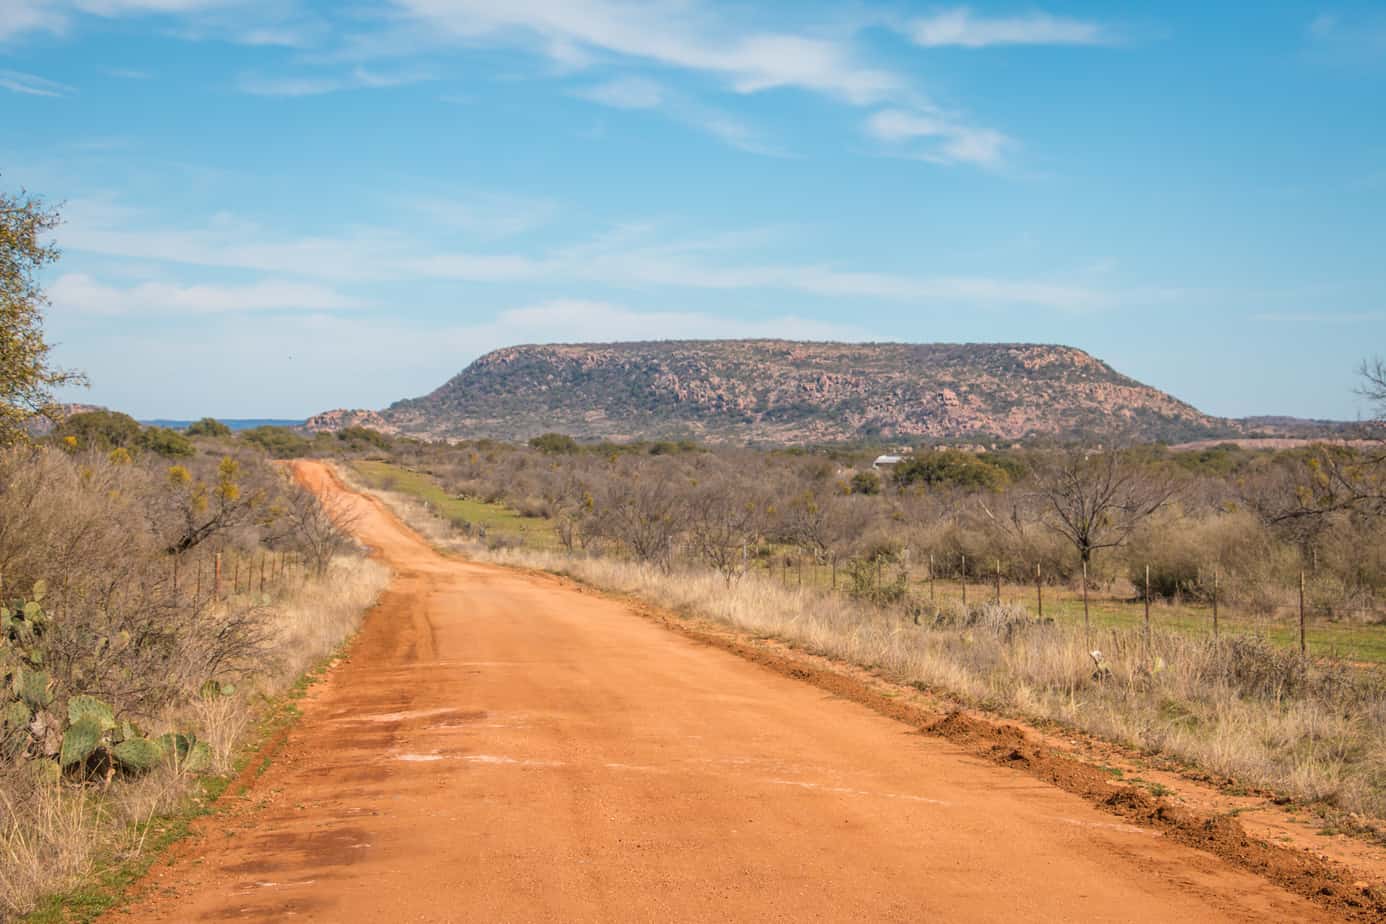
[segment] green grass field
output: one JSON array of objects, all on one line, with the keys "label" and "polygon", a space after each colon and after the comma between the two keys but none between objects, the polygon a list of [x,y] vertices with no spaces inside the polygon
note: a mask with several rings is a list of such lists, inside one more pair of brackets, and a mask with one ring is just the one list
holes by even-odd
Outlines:
[{"label": "green grass field", "polygon": [[443,518],[455,523],[467,522],[484,527],[489,535],[519,540],[540,547],[557,547],[559,543],[550,523],[543,518],[526,517],[503,505],[485,503],[471,499],[454,497],[443,490],[432,476],[385,462],[359,460],[351,465],[374,489],[388,488],[417,498],[429,504]]},{"label": "green grass field", "polygon": [[[1386,626],[1327,621],[1310,616],[1306,628],[1306,641],[1311,656],[1334,656],[1350,660],[1386,664]],[[1300,641],[1297,614],[1284,610],[1273,618],[1258,617],[1224,606],[1219,611],[1219,632],[1223,635],[1260,635],[1277,645],[1296,648]],[[1211,607],[1200,605],[1153,602],[1151,609],[1152,628],[1202,637],[1213,637]],[[1089,613],[1093,630],[1112,628],[1132,629],[1142,627],[1145,607],[1139,602],[1094,591],[1089,595]],[[1083,607],[1081,594],[1067,587],[1044,586],[1044,615],[1064,624],[1083,625]],[[1022,604],[1035,613],[1039,609],[1035,586],[1002,583],[1001,596],[1004,601]],[[962,598],[962,588],[957,580],[937,580],[932,595],[939,606]],[[804,564],[802,583],[823,588],[832,587],[831,567]],[[995,599],[995,584],[978,579],[968,583],[967,600],[974,602]],[[773,579],[793,585],[799,580],[797,565],[792,563],[786,571],[780,563],[773,567]],[[920,600],[930,600],[930,583],[915,573],[910,581],[912,593]],[[899,572],[887,567],[884,580],[891,581]],[[839,568],[838,587],[847,584],[845,572]]]}]

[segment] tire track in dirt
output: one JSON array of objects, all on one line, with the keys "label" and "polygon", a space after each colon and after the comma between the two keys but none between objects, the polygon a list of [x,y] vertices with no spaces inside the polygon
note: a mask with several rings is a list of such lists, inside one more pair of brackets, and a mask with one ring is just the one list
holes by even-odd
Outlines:
[{"label": "tire track in dirt", "polygon": [[[302,462],[295,473],[316,491],[340,496],[358,516],[353,527],[397,576],[342,661],[307,697],[274,762],[227,811],[211,818],[151,871],[123,918],[139,920],[506,921],[938,920],[1113,921],[1328,921],[1339,916],[1273,882],[1042,780],[981,757],[962,722],[920,736],[917,718],[864,707],[847,687],[822,687],[764,669],[745,657],[669,631],[618,601],[582,592],[552,578],[442,557],[376,502],[347,492],[322,463]],[[1012,744],[1034,766],[1038,756]]]}]

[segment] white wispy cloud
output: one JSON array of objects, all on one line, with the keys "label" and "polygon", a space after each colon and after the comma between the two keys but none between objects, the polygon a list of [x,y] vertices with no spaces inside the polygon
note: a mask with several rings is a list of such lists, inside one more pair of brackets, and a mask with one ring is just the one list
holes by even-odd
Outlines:
[{"label": "white wispy cloud", "polygon": [[538,229],[550,223],[560,210],[558,204],[551,199],[484,192],[475,192],[458,195],[401,196],[391,200],[410,211],[425,216],[442,227],[460,230],[480,238],[495,239],[516,236]]},{"label": "white wispy cloud", "polygon": [[1386,61],[1386,13],[1376,11],[1351,14],[1323,13],[1311,20],[1306,30],[1311,49],[1328,58],[1338,65],[1377,67]]},{"label": "white wispy cloud", "polygon": [[645,77],[621,77],[603,83],[579,88],[574,95],[595,103],[617,109],[649,111],[654,110],[677,122],[709,135],[733,148],[766,156],[786,156],[782,149],[764,137],[763,133],[743,119],[725,110],[699,102]]},{"label": "white wispy cloud", "polygon": [[643,77],[621,77],[591,86],[578,89],[574,94],[580,97],[610,107],[624,109],[652,109],[658,107],[667,98],[667,92],[661,84]]},{"label": "white wispy cloud", "polygon": [[522,282],[562,285],[588,283],[627,288],[662,287],[693,290],[756,290],[792,292],[815,296],[958,304],[1029,305],[1075,311],[1099,307],[1109,301],[1102,292],[1080,283],[951,275],[913,275],[844,268],[832,265],[754,260],[747,250],[756,235],[734,234],[717,239],[665,239],[654,229],[635,226],[554,249],[533,253],[438,249],[428,239],[383,229],[359,228],[339,236],[282,237],[250,223],[229,219],[200,228],[139,229],[127,221],[113,227],[87,218],[80,204],[69,215],[58,241],[68,250],[141,260],[246,270],[289,277],[307,277],[337,284],[426,279],[477,283]]},{"label": "white wispy cloud", "polygon": [[261,96],[298,97],[313,96],[354,89],[385,89],[425,82],[435,79],[431,73],[420,71],[384,72],[371,70],[358,66],[343,74],[317,75],[266,76],[258,74],[244,74],[237,80],[237,88],[247,94]]},{"label": "white wispy cloud", "polygon": [[31,32],[59,32],[66,26],[66,16],[48,0],[0,0],[0,42]]},{"label": "white wispy cloud", "polygon": [[[778,89],[799,89],[853,107],[882,106],[935,119],[942,127],[923,159],[936,163],[998,167],[1008,148],[1004,134],[975,124],[957,112],[949,115],[945,126],[930,101],[903,74],[868,62],[851,31],[830,33],[790,27],[773,32],[738,23],[738,11],[698,0],[653,0],[641,3],[618,0],[520,0],[502,5],[483,0],[391,0],[404,18],[416,28],[426,27],[430,43],[445,35],[462,45],[492,44],[525,47],[552,59],[561,48],[564,68],[620,63],[679,70],[716,78],[731,94],[753,94]],[[785,150],[744,117],[675,92],[647,78],[621,76],[578,89],[575,95],[613,108],[658,111],[741,150],[763,155],[784,156]],[[1015,41],[1023,25],[1029,35],[1077,41],[1077,23],[1050,17],[976,21],[962,11],[960,38]]]},{"label": "white wispy cloud", "polygon": [[17,71],[0,69],[0,88],[24,95],[48,97],[61,97],[73,94],[77,91],[69,86],[31,74]]},{"label": "white wispy cloud", "polygon": [[264,280],[242,285],[176,284],[161,282],[146,282],[131,286],[114,286],[99,282],[87,274],[71,273],[60,276],[48,289],[48,295],[56,312],[88,315],[133,316],[173,314],[195,315],[276,311],[325,311],[358,308],[362,303],[323,285],[285,280]]},{"label": "white wispy cloud", "polygon": [[793,87],[828,94],[860,105],[877,101],[905,87],[902,79],[893,73],[860,62],[846,42],[798,33],[739,30],[722,21],[706,4],[684,0],[517,0],[502,4],[487,0],[392,0],[400,14],[464,42],[521,40],[571,66],[577,52],[613,55],[722,76],[735,91],[745,93],[783,87]]},{"label": "white wispy cloud", "polygon": [[865,127],[869,135],[889,145],[903,145],[923,139],[933,142],[930,146],[915,152],[915,157],[942,163],[966,163],[993,169],[1003,163],[1005,151],[1014,142],[1001,132],[958,123],[936,115],[890,109],[875,113],[867,119]]},{"label": "white wispy cloud", "polygon": [[1014,16],[991,17],[974,15],[968,7],[958,7],[913,20],[908,24],[907,33],[916,44],[925,47],[943,47],[948,46],[979,48],[1002,45],[1097,45],[1114,43],[1117,37],[1100,23],[1035,12]]},{"label": "white wispy cloud", "polygon": [[327,23],[294,0],[0,0],[0,40],[12,40],[30,33],[66,34],[85,18],[111,20],[125,18],[156,17],[168,24],[168,34],[194,41],[219,40],[246,45],[265,45],[302,48],[322,39],[328,31]]},{"label": "white wispy cloud", "polygon": [[[825,29],[805,20],[804,13],[776,17],[785,24],[766,29],[753,9],[704,0],[510,0],[374,0],[352,17],[277,0],[0,0],[13,14],[0,28],[0,38],[36,30],[63,31],[82,16],[103,18],[157,16],[172,23],[168,33],[185,38],[315,50],[298,58],[311,72],[271,74],[257,69],[234,80],[240,91],[259,96],[303,97],[416,83],[437,76],[418,67],[454,50],[484,46],[526,50],[550,63],[545,78],[633,65],[698,75],[732,96],[793,89],[853,107],[883,107],[937,119],[936,107],[903,71],[876,63],[858,34],[868,22],[901,28],[922,45],[1036,42],[1092,43],[1109,40],[1108,32],[1094,23],[1041,14],[996,18],[975,16],[965,8],[947,10],[903,25],[879,15]],[[615,109],[653,110],[744,152],[783,157],[786,149],[744,115],[699,93],[700,99],[645,77],[607,76],[573,94]],[[1007,150],[1003,135],[953,111],[940,141],[920,158],[934,163],[996,166]],[[400,64],[394,72],[367,68],[361,63],[393,59]],[[20,84],[29,92],[43,92],[33,84]]]}]

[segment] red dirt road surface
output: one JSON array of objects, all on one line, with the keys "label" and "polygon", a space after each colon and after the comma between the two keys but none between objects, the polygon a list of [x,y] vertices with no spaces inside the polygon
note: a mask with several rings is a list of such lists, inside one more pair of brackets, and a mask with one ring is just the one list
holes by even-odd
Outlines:
[{"label": "red dirt road surface", "polygon": [[351,494],[320,463],[302,462],[296,475],[323,495],[343,495],[359,516],[353,528],[397,574],[348,655],[304,703],[303,714],[269,769],[253,783],[243,809],[216,817],[153,873],[122,920],[498,921],[1326,921],[1328,913],[1260,878],[1100,811],[1079,797],[981,759],[859,705],[662,628],[616,601],[581,592],[556,580],[440,556],[374,500]]}]

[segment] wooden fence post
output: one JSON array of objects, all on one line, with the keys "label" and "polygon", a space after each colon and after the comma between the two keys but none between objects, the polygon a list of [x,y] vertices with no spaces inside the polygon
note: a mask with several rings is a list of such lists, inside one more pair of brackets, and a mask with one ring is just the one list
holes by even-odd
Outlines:
[{"label": "wooden fence post", "polygon": [[222,555],[219,551],[215,553],[214,562],[214,599],[220,600],[221,596]]},{"label": "wooden fence post", "polygon": [[837,587],[837,569],[836,556],[834,553],[831,557],[831,585],[833,590],[835,591]]},{"label": "wooden fence post", "polygon": [[967,605],[967,583],[966,558],[965,554],[960,556],[961,564],[961,585],[962,603],[965,610]]},{"label": "wooden fence post", "polygon": [[1144,592],[1144,639],[1145,643],[1147,660],[1149,660],[1151,653],[1150,597],[1150,566],[1146,564],[1145,569]]},{"label": "wooden fence post", "polygon": [[1001,601],[1001,563],[998,558],[995,563],[995,602],[999,605]]},{"label": "wooden fence post", "polygon": [[1219,574],[1219,567],[1215,564],[1213,572],[1212,607],[1213,631],[1215,642],[1219,640],[1219,612],[1218,608]]},{"label": "wooden fence post", "polygon": [[934,559],[933,554],[930,552],[928,563],[928,574],[930,594],[930,600],[931,608],[937,613],[935,586]]},{"label": "wooden fence post", "polygon": [[1299,575],[1299,645],[1302,658],[1307,655],[1306,628],[1305,599],[1305,577],[1304,572],[1301,568]]},{"label": "wooden fence post", "polygon": [[1036,564],[1036,583],[1038,610],[1038,617],[1043,620],[1043,601],[1042,578],[1041,565]]},{"label": "wooden fence post", "polygon": [[1088,561],[1082,560],[1082,591],[1085,637],[1085,646],[1091,649],[1090,619],[1089,612],[1088,577]]}]

